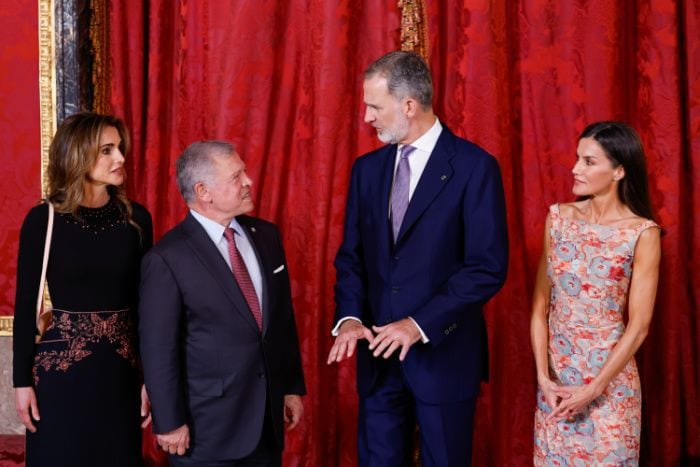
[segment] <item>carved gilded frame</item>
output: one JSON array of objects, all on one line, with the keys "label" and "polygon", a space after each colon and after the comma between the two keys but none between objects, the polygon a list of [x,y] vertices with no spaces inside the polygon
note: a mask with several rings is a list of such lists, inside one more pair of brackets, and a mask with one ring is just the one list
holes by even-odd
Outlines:
[{"label": "carved gilded frame", "polygon": [[425,0],[398,0],[398,6],[401,11],[401,33],[400,37],[401,45],[401,50],[408,51],[414,51],[423,57],[428,64],[429,62],[429,46],[427,5]]},{"label": "carved gilded frame", "polygon": [[38,0],[39,6],[38,12],[39,16],[39,77],[41,144],[41,191],[43,196],[46,190],[48,159],[48,151],[51,140],[56,130],[56,80],[55,57],[54,12],[54,0]]}]

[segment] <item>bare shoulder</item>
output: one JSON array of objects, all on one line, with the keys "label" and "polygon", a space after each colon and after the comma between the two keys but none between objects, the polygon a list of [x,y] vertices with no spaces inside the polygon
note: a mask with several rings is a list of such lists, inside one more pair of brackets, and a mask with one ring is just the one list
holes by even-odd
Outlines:
[{"label": "bare shoulder", "polygon": [[636,243],[634,250],[634,255],[635,271],[639,268],[650,268],[650,270],[658,270],[661,254],[661,229],[654,223],[650,223],[648,227],[641,231]]},{"label": "bare shoulder", "polygon": [[628,206],[624,206],[619,218],[616,223],[618,228],[625,229],[634,229],[632,230],[642,229],[642,233],[646,230],[659,230],[650,227],[658,227],[658,225],[652,220],[639,215],[633,212]]},{"label": "bare shoulder", "polygon": [[643,220],[643,222],[637,226],[643,228],[639,236],[638,243],[643,243],[651,246],[660,244],[661,232],[661,227],[654,222],[643,218],[639,218]]},{"label": "bare shoulder", "polygon": [[579,219],[583,218],[584,213],[582,209],[586,202],[585,200],[583,201],[579,201],[567,203],[559,203],[559,210],[562,217],[570,218]]}]

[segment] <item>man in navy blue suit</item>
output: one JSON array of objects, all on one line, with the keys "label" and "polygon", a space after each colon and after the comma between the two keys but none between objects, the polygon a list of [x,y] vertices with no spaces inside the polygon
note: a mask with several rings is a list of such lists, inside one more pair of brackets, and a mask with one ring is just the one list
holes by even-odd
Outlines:
[{"label": "man in navy blue suit", "polygon": [[488,377],[487,335],[481,307],[499,290],[506,278],[508,249],[504,194],[497,160],[476,145],[452,134],[435,116],[432,109],[432,81],[428,67],[419,55],[409,52],[391,52],[370,65],[364,75],[365,122],[375,127],[384,147],[358,158],[354,164],[347,203],[344,236],[335,261],[337,276],[335,295],[337,309],[332,334],[337,336],[328,356],[328,363],[339,362],[357,352],[357,387],[360,398],[358,432],[359,465],[366,466],[401,466],[411,464],[413,430],[418,422],[423,466],[468,466],[471,462],[473,419],[480,382]]}]

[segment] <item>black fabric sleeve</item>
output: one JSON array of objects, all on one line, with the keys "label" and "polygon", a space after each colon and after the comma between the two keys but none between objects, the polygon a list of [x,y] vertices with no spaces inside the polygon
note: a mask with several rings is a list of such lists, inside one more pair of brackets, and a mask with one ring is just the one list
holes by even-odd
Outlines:
[{"label": "black fabric sleeve", "polygon": [[36,322],[36,303],[42,266],[48,216],[48,207],[45,203],[31,209],[24,220],[20,233],[19,249],[18,254],[14,326],[13,331],[13,387],[28,387],[33,385],[32,370],[35,351],[35,337],[37,333]]},{"label": "black fabric sleeve", "polygon": [[141,236],[141,257],[153,246],[153,229],[152,218],[148,210],[142,205],[132,201],[132,215],[135,222],[140,226],[142,230],[140,234]]}]

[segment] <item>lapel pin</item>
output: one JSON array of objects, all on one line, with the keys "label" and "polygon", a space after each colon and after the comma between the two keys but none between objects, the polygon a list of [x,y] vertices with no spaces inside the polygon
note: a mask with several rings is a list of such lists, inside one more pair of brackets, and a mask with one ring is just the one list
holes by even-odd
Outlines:
[{"label": "lapel pin", "polygon": [[251,227],[251,232],[255,233],[256,231],[255,227]]},{"label": "lapel pin", "polygon": [[442,175],[441,177],[441,181],[443,181],[447,179],[448,178],[447,175]]}]

